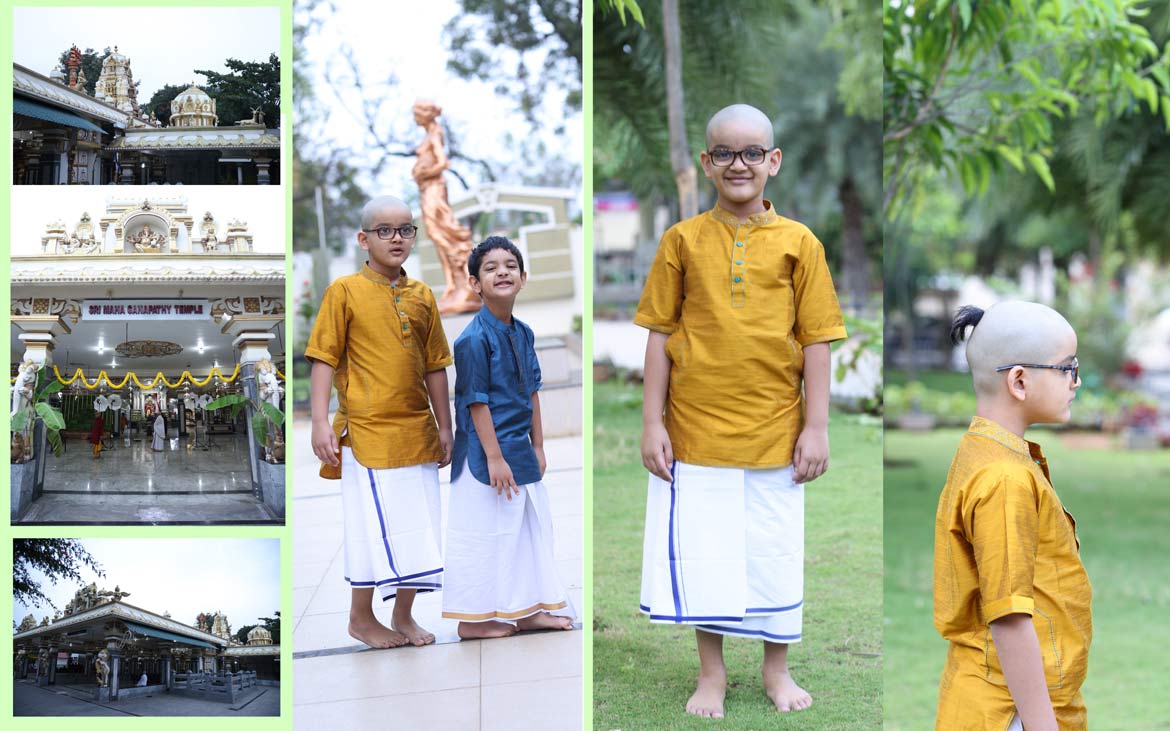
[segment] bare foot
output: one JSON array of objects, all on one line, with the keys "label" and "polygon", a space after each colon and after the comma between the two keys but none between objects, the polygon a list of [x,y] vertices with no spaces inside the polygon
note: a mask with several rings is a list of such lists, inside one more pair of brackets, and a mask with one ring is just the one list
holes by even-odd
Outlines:
[{"label": "bare foot", "polygon": [[383,649],[397,647],[407,644],[409,640],[405,635],[392,629],[386,627],[372,618],[365,620],[350,619],[348,630],[350,636],[376,649]]},{"label": "bare foot", "polygon": [[725,716],[723,705],[726,692],[726,673],[724,671],[717,674],[699,676],[697,688],[686,704],[686,713],[706,718],[721,719]]},{"label": "bare foot", "polygon": [[518,631],[517,627],[509,623],[492,620],[485,622],[460,622],[457,631],[459,636],[464,639],[481,639],[505,637],[514,634]]},{"label": "bare foot", "polygon": [[517,625],[520,631],[552,629],[567,630],[572,630],[572,619],[568,617],[553,615],[547,612],[542,611],[533,615],[517,620]]},{"label": "bare foot", "polygon": [[397,619],[392,619],[391,625],[392,629],[404,635],[408,641],[415,646],[421,646],[435,642],[435,635],[429,632],[417,624],[412,617],[408,617],[405,621],[400,621]]},{"label": "bare foot", "polygon": [[790,711],[807,709],[813,702],[811,695],[797,685],[788,672],[765,672],[763,676],[766,693],[775,705],[778,711],[786,713]]}]

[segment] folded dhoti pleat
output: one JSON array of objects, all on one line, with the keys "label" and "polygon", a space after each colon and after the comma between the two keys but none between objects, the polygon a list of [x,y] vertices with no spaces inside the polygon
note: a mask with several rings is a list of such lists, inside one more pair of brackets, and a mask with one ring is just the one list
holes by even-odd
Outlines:
[{"label": "folded dhoti pleat", "polygon": [[654,622],[692,624],[709,631],[781,642],[800,641],[803,582],[803,486],[792,482],[792,468],[761,470],[699,466],[676,462],[672,467],[673,483],[649,476],[640,609]]},{"label": "folded dhoti pleat", "polygon": [[437,467],[434,463],[387,469],[370,469],[358,463],[349,447],[342,447],[342,491],[345,526],[345,578],[353,587],[376,587],[384,600],[392,599],[400,588],[415,589],[421,593],[442,589],[443,562],[441,552],[441,508]]},{"label": "folded dhoti pleat", "polygon": [[561,616],[575,617],[554,566],[552,521],[547,490],[542,481],[520,486],[520,493],[509,500],[493,488],[478,481],[466,465],[451,487],[446,538],[445,582],[442,617],[472,622],[496,620],[512,621],[544,611]]}]

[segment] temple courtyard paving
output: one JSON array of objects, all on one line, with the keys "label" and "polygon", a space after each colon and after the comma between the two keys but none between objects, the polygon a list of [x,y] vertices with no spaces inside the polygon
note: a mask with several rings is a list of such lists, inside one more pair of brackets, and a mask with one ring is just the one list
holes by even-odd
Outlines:
[{"label": "temple courtyard paving", "polygon": [[[431,730],[580,728],[583,710],[583,631],[543,632],[484,641],[460,641],[456,633],[457,622],[441,618],[441,593],[423,594],[415,602],[415,619],[438,636],[437,644],[421,648],[409,647],[375,651],[356,643],[347,633],[350,588],[343,578],[342,511],[339,482],[317,478],[318,463],[311,452],[309,420],[301,418],[294,421],[293,556],[294,728],[307,730],[326,727],[371,728],[393,718],[393,726]],[[545,440],[549,468],[543,480],[549,490],[555,536],[555,556],[558,572],[580,621],[583,601],[583,506],[582,441],[579,436]],[[440,470],[445,523],[450,469]],[[375,607],[375,614],[388,626],[393,605]]]},{"label": "temple courtyard paving", "polygon": [[111,440],[111,445],[94,460],[90,446],[83,438],[71,438],[62,457],[48,456],[44,493],[28,507],[18,522],[47,524],[126,523],[264,523],[276,519],[252,493],[249,473],[247,436],[236,434],[212,434],[208,450],[187,448],[188,438],[178,438],[173,428],[162,453],[152,451],[149,439]]},{"label": "temple courtyard paving", "polygon": [[13,716],[174,716],[178,717],[221,716],[277,716],[280,712],[280,695],[278,687],[259,687],[257,692],[234,704],[203,700],[162,693],[150,696],[123,699],[112,703],[101,703],[81,698],[82,694],[63,687],[46,688],[37,686],[31,681],[18,681],[13,684]]}]

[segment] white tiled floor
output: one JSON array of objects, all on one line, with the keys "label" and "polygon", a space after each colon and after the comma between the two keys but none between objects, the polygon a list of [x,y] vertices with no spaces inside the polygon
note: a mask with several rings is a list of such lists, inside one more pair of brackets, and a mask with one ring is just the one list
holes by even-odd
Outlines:
[{"label": "white tiled floor", "polygon": [[[456,621],[441,619],[441,594],[424,594],[415,600],[415,618],[440,638],[435,646],[327,655],[294,660],[294,727],[298,729],[391,727],[454,731],[541,728],[580,729],[582,716],[583,635],[580,631],[532,634],[487,641],[457,642]],[[350,591],[342,576],[342,511],[337,483],[315,478],[317,465],[308,449],[297,449],[293,485],[293,584],[294,654],[356,645],[346,632]],[[581,438],[548,440],[545,447],[551,470],[546,475],[554,521],[556,566],[579,615],[583,598],[583,500]],[[297,444],[308,444],[308,424],[299,420],[293,425]],[[375,614],[388,625],[392,606],[376,606]],[[445,517],[448,468],[440,472]]]}]

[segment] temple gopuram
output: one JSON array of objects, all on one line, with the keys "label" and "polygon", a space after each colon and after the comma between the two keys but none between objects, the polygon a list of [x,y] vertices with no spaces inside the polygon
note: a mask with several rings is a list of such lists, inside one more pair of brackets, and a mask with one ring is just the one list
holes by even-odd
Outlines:
[{"label": "temple gopuram", "polygon": [[[77,210],[45,224],[39,242],[14,241],[11,263],[12,519],[14,523],[67,524],[256,524],[284,522],[285,256],[257,250],[250,224],[235,212],[189,211],[187,197],[152,195],[146,198],[107,196],[104,209]],[[55,430],[34,415],[43,404],[56,412],[65,426]],[[283,242],[264,242],[262,249],[281,251]]]},{"label": "temple gopuram", "polygon": [[171,102],[169,124],[165,126],[152,114],[140,109],[130,58],[116,48],[105,58],[92,96],[85,92],[87,80],[81,67],[81,53],[74,45],[63,68],[58,66],[47,76],[15,63],[13,69],[13,183],[33,185],[80,184],[279,184],[280,131],[266,126],[262,111],[255,110],[249,119],[221,121],[216,112],[216,100],[193,83]]},{"label": "temple gopuram", "polygon": [[175,620],[166,612],[159,614],[126,603],[129,591],[100,589],[92,583],[79,589],[63,611],[37,622],[31,614],[26,616],[13,636],[14,682],[32,683],[40,687],[56,687],[71,696],[104,703],[165,693],[220,703],[242,704],[280,682],[280,646],[273,643],[271,632],[260,624],[250,629],[245,643],[230,634],[230,625],[223,614],[199,615],[192,626]]}]

